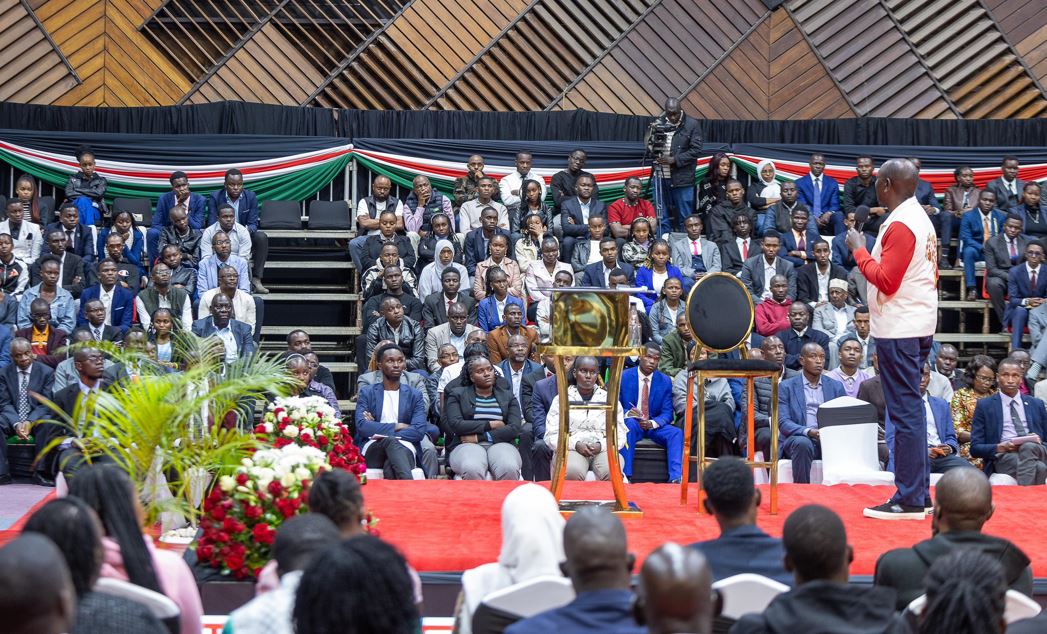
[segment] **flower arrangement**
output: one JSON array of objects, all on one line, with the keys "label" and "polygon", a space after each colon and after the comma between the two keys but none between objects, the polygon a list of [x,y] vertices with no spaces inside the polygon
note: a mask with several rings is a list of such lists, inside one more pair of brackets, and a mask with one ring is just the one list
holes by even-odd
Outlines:
[{"label": "flower arrangement", "polygon": [[277,528],[286,518],[305,512],[308,487],[318,473],[332,468],[323,452],[316,448],[289,444],[279,448],[259,450],[250,458],[244,458],[233,474],[222,476],[203,503],[204,514],[200,524],[203,531],[196,545],[198,561],[239,579],[255,577],[272,556],[270,552]]},{"label": "flower arrangement", "polygon": [[344,425],[336,412],[323,397],[290,397],[278,399],[268,405],[260,423],[254,429],[256,437],[265,444],[278,448],[294,445],[318,449],[326,454],[327,460],[332,467],[344,469],[360,477],[367,471],[364,459],[353,441],[348,426]]}]

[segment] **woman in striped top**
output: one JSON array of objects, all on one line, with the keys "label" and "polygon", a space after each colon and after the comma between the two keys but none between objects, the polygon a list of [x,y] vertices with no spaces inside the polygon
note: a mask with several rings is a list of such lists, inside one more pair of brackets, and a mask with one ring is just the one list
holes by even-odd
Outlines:
[{"label": "woman in striped top", "polygon": [[452,470],[464,479],[485,479],[489,473],[493,480],[520,480],[522,461],[517,442],[522,430],[521,409],[511,389],[497,386],[495,368],[486,357],[473,357],[468,360],[463,369],[462,388],[455,390],[445,396],[445,418],[447,430],[452,436],[448,444],[449,465]]}]

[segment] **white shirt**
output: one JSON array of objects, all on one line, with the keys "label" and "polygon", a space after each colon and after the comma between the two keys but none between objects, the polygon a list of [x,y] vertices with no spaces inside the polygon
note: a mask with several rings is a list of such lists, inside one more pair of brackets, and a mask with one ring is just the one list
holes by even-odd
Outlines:
[{"label": "white shirt", "polygon": [[[357,208],[357,218],[363,217],[370,218],[369,209],[365,199],[362,198],[358,203]],[[382,212],[386,211],[389,202],[388,198],[384,201],[375,201],[376,217],[379,217]],[[403,204],[399,199],[393,213],[399,218],[403,218]],[[367,235],[373,235],[381,233],[379,229],[373,229],[367,232]]]},{"label": "white shirt", "polygon": [[544,200],[546,195],[546,188],[544,179],[541,177],[532,169],[525,175],[520,175],[518,171],[514,169],[511,173],[503,177],[499,182],[499,188],[501,201],[505,206],[509,206],[520,203],[521,199],[520,195],[515,195],[510,192],[515,190],[518,191],[522,189],[522,184],[523,180],[534,180],[539,183],[541,190],[541,199]]},{"label": "white shirt", "polygon": [[1024,434],[1019,434],[1011,415],[1011,403],[1015,404],[1019,415],[1019,419],[1026,433],[1028,433],[1028,427],[1026,423],[1026,415],[1021,393],[1017,392],[1013,398],[1001,392],[1000,393],[1003,412],[1003,416],[1000,442],[1009,440]]},{"label": "white shirt", "polygon": [[818,302],[828,301],[828,285],[830,277],[831,267],[831,263],[824,274],[815,266],[818,286]]},{"label": "white shirt", "polygon": [[661,291],[663,285],[668,278],[668,272],[662,273],[652,272],[652,291],[657,294]]},{"label": "white shirt", "polygon": [[115,286],[107,292],[104,287],[100,287],[100,293],[99,298],[105,308],[105,318],[104,325],[112,325],[111,312],[113,301],[113,297],[115,292],[116,286]]},{"label": "white shirt", "polygon": [[[641,404],[643,400],[643,393],[644,383],[647,382],[648,392],[648,402],[647,407],[649,416],[650,408],[650,393],[653,388],[653,375],[644,375],[638,368],[637,375],[638,380],[635,404],[636,409],[642,411],[643,408]],[[654,427],[658,427],[658,423],[652,420]]]},{"label": "white shirt", "polygon": [[932,409],[930,406],[927,394],[924,394],[922,398],[926,415],[927,437],[927,441],[928,447],[934,447],[942,444],[938,433]]},{"label": "white shirt", "polygon": [[578,200],[579,204],[582,215],[582,220],[583,224],[587,224],[589,218],[592,199],[591,196],[588,202],[583,202],[579,197]]},{"label": "white shirt", "polygon": [[486,203],[481,203],[478,199],[475,199],[464,202],[461,206],[459,213],[459,222],[463,233],[482,227],[481,216],[482,210],[487,207],[491,207],[498,211],[498,219],[497,226],[508,231],[510,229],[508,212],[505,206],[501,203],[492,200]]},{"label": "white shirt", "polygon": [[844,307],[838,308],[833,307],[833,312],[836,322],[836,333],[841,334],[846,332],[850,323],[849,312],[846,305]]},{"label": "white shirt", "polygon": [[[237,288],[232,301],[233,307],[233,314],[232,318],[247,324],[254,330],[256,326],[256,308],[253,296]],[[203,319],[211,315],[210,310],[211,302],[220,289],[216,288],[207,291],[201,295],[200,302],[198,308],[199,318]]]},{"label": "white shirt", "polygon": [[386,424],[395,424],[399,422],[398,418],[399,414],[399,402],[400,390],[384,390],[382,417],[379,422]]},{"label": "white shirt", "polygon": [[599,250],[599,246],[600,240],[594,240],[590,239],[590,246],[588,259],[586,265],[591,264],[601,260],[602,258]]},{"label": "white shirt", "polygon": [[510,369],[511,375],[510,375],[514,396],[519,404],[520,401],[520,392],[524,371],[523,366],[518,370],[513,370],[510,363]]},{"label": "white shirt", "polygon": [[763,258],[764,276],[764,287],[762,297],[764,299],[771,297],[770,287],[772,278],[777,274],[776,267],[777,257],[769,264],[767,264],[766,258]]},{"label": "white shirt", "polygon": [[754,254],[751,253],[752,243],[752,238],[746,238],[736,237],[736,244],[739,255],[744,259]]},{"label": "white shirt", "polygon": [[[171,309],[175,315],[181,322],[182,330],[190,331],[193,319],[192,318],[191,301],[187,295],[182,307],[174,307],[170,306],[170,301],[167,296],[159,295],[158,300],[159,307]],[[151,323],[151,316],[147,313],[145,305],[140,297],[136,297],[135,302],[137,314],[142,327],[148,331]]]},{"label": "white shirt", "polygon": [[250,261],[252,257],[251,238],[249,230],[243,225],[235,223],[230,231],[225,232],[217,222],[204,229],[200,242],[200,259],[213,255],[212,240],[217,233],[225,233],[231,241],[231,253],[237,255],[245,260]]},{"label": "white shirt", "polygon": [[217,330],[215,334],[221,339],[224,345],[225,355],[225,362],[228,364],[234,363],[238,358],[239,352],[235,335],[232,332],[231,328],[227,323],[227,326]]}]

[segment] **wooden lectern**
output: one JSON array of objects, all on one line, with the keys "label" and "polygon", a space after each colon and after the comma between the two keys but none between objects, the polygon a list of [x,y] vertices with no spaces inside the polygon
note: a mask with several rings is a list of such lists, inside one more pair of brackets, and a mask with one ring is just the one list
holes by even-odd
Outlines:
[{"label": "wooden lectern", "polygon": [[[610,289],[566,287],[551,289],[551,342],[540,347],[540,353],[555,356],[560,418],[558,422],[560,431],[553,464],[551,491],[558,502],[562,513],[567,514],[586,506],[605,506],[621,516],[640,517],[643,511],[627,500],[617,445],[617,413],[622,372],[625,358],[639,354],[639,343],[630,341],[630,297],[641,289]],[[611,483],[615,498],[613,502],[596,500],[561,500],[566,470],[569,439],[569,411],[573,409],[599,410],[605,412],[607,451]],[[606,383],[607,404],[568,403],[567,377],[563,361],[563,355],[611,358],[610,374]]]}]

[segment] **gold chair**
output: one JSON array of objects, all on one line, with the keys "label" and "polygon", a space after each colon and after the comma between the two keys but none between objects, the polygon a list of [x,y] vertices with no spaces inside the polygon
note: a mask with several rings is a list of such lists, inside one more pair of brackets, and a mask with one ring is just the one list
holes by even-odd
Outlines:
[{"label": "gold chair", "polygon": [[[755,468],[768,468],[770,472],[770,507],[772,515],[777,513],[778,453],[778,384],[782,367],[771,361],[749,358],[746,343],[753,329],[754,309],[749,292],[736,276],[725,273],[712,273],[702,277],[690,291],[686,304],[687,322],[696,342],[695,351],[686,369],[688,373],[684,434],[683,462],[684,466],[681,482],[681,504],[687,504],[690,464],[697,461],[697,482],[699,486],[698,513],[704,513],[701,485],[704,468],[714,459],[706,459],[705,378],[744,378],[746,382],[747,411],[745,421],[747,432],[745,452],[746,463]],[[754,380],[762,377],[770,378],[772,390],[770,410],[771,454],[760,461],[755,460]],[[698,403],[697,456],[691,457],[691,435],[694,411],[694,383],[698,381]],[[718,353],[740,352],[742,359],[699,359],[702,348]]]}]

